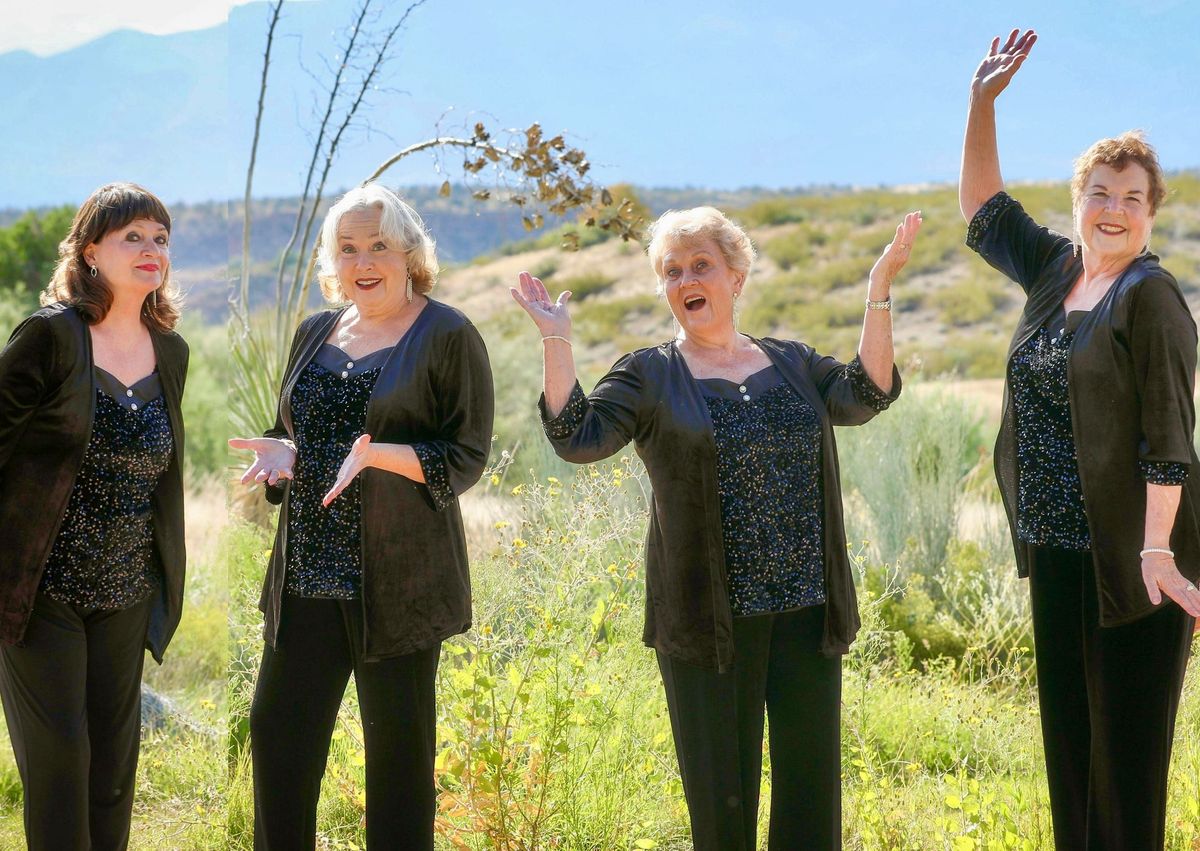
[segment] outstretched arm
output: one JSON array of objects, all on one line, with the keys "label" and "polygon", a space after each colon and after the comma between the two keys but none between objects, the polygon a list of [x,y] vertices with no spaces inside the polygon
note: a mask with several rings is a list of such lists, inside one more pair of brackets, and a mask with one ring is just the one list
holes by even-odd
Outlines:
[{"label": "outstretched arm", "polygon": [[1002,46],[999,37],[993,39],[988,53],[977,68],[971,83],[970,102],[963,147],[959,189],[960,212],[969,223],[983,204],[1004,187],[1000,169],[996,137],[995,100],[1007,86],[1030,52],[1038,37],[1032,29],[1020,35],[1020,30],[1014,29]]}]

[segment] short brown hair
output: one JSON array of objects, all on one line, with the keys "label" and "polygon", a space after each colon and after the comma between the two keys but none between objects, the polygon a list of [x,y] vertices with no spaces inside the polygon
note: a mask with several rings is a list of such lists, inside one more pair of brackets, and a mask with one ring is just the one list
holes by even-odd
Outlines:
[{"label": "short brown hair", "polygon": [[1147,172],[1149,179],[1149,215],[1155,215],[1158,207],[1166,197],[1167,189],[1161,166],[1155,149],[1146,141],[1144,133],[1140,130],[1130,130],[1116,137],[1101,139],[1092,145],[1076,159],[1071,184],[1072,205],[1077,206],[1086,187],[1086,182],[1096,167],[1106,165],[1121,173],[1130,163],[1138,164]]},{"label": "short brown hair", "polygon": [[[61,302],[72,304],[90,325],[102,321],[112,307],[113,295],[103,277],[92,277],[83,253],[88,246],[137,219],[149,219],[163,225],[170,232],[171,218],[164,204],[148,190],[134,183],[111,183],[96,189],[77,211],[68,234],[59,245],[59,259],[51,279],[39,299],[43,305]],[[178,296],[169,281],[170,269],[169,263],[153,299],[147,299],[142,309],[142,319],[146,325],[160,331],[172,330],[179,319]]]}]

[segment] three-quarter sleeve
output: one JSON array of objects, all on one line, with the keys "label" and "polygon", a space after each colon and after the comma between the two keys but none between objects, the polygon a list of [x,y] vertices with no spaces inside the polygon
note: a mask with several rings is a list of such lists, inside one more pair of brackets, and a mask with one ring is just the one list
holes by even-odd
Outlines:
[{"label": "three-quarter sleeve", "polygon": [[1020,285],[1028,293],[1034,289],[1043,272],[1050,263],[1072,251],[1072,244],[1068,238],[1038,224],[1026,213],[1021,204],[1001,190],[981,206],[968,226],[966,244],[991,266]]},{"label": "three-quarter sleeve", "polygon": [[809,372],[824,403],[831,422],[835,425],[858,425],[868,421],[898,398],[903,387],[898,369],[893,365],[891,393],[885,393],[870,378],[857,355],[848,363],[844,363],[830,356],[822,356],[808,348]]},{"label": "three-quarter sleeve", "polygon": [[44,317],[34,316],[22,322],[14,331],[7,344],[0,352],[0,470],[5,467],[14,449],[48,390],[48,373],[54,362],[55,344],[53,332],[48,321]]},{"label": "three-quarter sleeve", "polygon": [[1145,481],[1158,484],[1182,484],[1190,466],[1195,419],[1193,396],[1197,354],[1197,332],[1195,323],[1176,283],[1167,275],[1154,275],[1140,282],[1132,297],[1129,346],[1134,365],[1134,375],[1140,407],[1141,440],[1138,449],[1139,468]]},{"label": "three-quarter sleeve", "polygon": [[420,463],[429,495],[435,510],[442,511],[453,503],[457,496],[472,487],[484,473],[491,446],[494,409],[492,373],[485,345],[476,328],[470,324],[464,324],[449,336],[436,371],[435,381],[438,395],[438,437],[412,443],[412,447]]},{"label": "three-quarter sleeve", "polygon": [[585,396],[577,382],[564,409],[552,418],[549,414],[543,393],[538,403],[545,433],[557,454],[565,460],[575,463],[591,463],[612,456],[631,441],[637,433],[642,402],[642,380],[636,364],[635,353],[621,357],[597,384],[591,394]]}]

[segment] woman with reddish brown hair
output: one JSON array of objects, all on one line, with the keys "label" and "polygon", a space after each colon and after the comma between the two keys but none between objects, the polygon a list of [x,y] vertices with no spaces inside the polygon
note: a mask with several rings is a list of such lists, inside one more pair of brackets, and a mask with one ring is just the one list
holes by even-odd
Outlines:
[{"label": "woman with reddish brown hair", "polygon": [[997,152],[995,101],[1031,52],[1037,34],[1013,30],[1006,40],[994,39],[972,80],[959,193],[969,246],[994,268],[1020,285],[1028,297],[1009,349],[1003,416],[994,456],[999,487],[1009,519],[1019,574],[1029,577],[1040,710],[1056,848],[1064,849],[1157,849],[1164,844],[1168,774],[1174,726],[1196,616],[1200,614],[1200,495],[1197,491],[1193,393],[1197,360],[1197,327],[1176,280],[1149,250],[1150,234],[1167,190],[1156,154],[1139,131],[1097,141],[1077,159],[1072,184],[1073,238],[1039,225],[1005,189]]},{"label": "woman with reddish brown hair", "polygon": [[140,687],[144,647],[159,661],[180,619],[184,581],[182,396],[189,348],[172,329],[179,315],[169,277],[170,216],[161,201],[139,185],[118,182],[98,188],[80,208],[61,247],[58,266],[42,297],[43,307],[18,326],[0,353],[0,670],[0,695],[23,787],[26,842],[30,849],[121,849],[127,847],[140,735]]}]

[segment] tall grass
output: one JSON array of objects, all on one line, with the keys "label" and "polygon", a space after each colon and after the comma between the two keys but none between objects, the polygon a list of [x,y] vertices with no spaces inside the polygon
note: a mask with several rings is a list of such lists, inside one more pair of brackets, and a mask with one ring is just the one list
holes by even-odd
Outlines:
[{"label": "tall grass", "polygon": [[910,386],[892,406],[864,427],[840,430],[838,436],[845,489],[859,496],[865,505],[865,527],[851,528],[853,539],[869,539],[879,559],[886,562],[903,561],[919,573],[930,574],[943,563],[949,543],[956,533],[963,493],[961,487],[969,472],[980,463],[984,447],[979,420],[961,401],[941,391],[920,392]]}]

